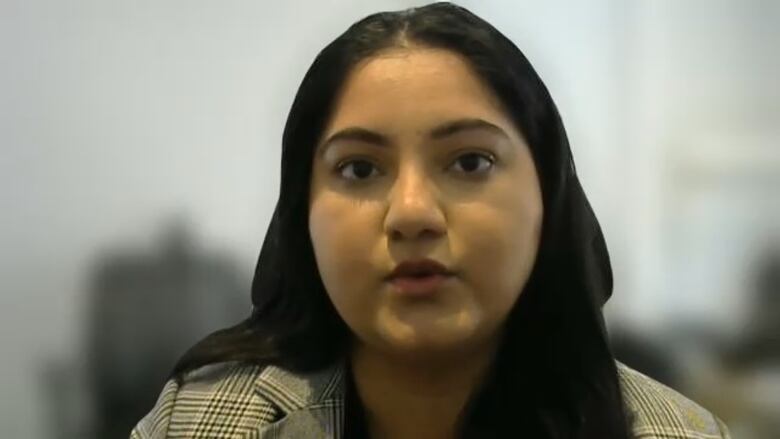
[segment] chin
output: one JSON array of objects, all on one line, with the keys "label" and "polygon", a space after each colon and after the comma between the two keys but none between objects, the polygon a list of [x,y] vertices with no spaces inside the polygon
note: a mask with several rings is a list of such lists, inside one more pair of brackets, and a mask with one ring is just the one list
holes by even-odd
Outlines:
[{"label": "chin", "polygon": [[451,355],[463,350],[464,346],[468,345],[470,340],[469,334],[449,333],[433,334],[429,331],[421,330],[409,330],[408,332],[401,334],[386,335],[383,343],[386,349],[399,354],[420,356],[425,357],[435,356],[437,357]]}]

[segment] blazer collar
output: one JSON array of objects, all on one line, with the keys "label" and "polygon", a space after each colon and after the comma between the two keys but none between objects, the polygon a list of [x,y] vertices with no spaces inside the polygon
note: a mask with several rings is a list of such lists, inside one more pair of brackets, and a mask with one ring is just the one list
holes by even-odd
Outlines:
[{"label": "blazer collar", "polygon": [[275,420],[268,425],[258,427],[251,437],[261,439],[277,439],[283,437],[296,437],[315,439],[343,439],[345,403],[345,373],[347,373],[346,360],[339,360],[325,368],[311,372],[295,372],[273,365],[266,366],[255,381],[255,391],[263,398],[276,406]]},{"label": "blazer collar", "polygon": [[347,370],[346,359],[339,359],[326,367],[312,372],[296,372],[274,365],[269,365],[262,370],[255,382],[255,391],[266,399],[275,403],[286,413],[302,409],[313,405],[343,403],[345,395],[345,375]]}]

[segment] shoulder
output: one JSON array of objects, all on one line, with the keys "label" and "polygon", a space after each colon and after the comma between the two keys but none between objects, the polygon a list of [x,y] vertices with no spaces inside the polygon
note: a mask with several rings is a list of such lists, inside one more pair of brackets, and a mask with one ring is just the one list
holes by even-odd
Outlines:
[{"label": "shoulder", "polygon": [[[226,362],[204,366],[166,383],[154,407],[137,425],[131,433],[131,439],[154,439],[170,437],[203,438],[221,438],[250,436],[272,426],[279,431],[298,431],[293,428],[316,428],[316,424],[310,423],[318,416],[323,416],[329,426],[339,418],[343,395],[342,379],[344,370],[343,365],[339,363],[310,372],[297,372],[272,364],[262,365],[232,362]],[[293,412],[299,412],[294,420],[287,423],[278,422]]]},{"label": "shoulder", "polygon": [[130,439],[152,439],[168,437],[232,437],[274,419],[278,410],[276,406],[255,391],[256,382],[266,367],[262,366],[232,362],[227,362],[204,366],[184,374],[178,379],[171,379],[165,384],[154,407],[136,426],[131,432]]},{"label": "shoulder", "polygon": [[710,412],[674,390],[623,364],[618,362],[618,375],[624,400],[633,421],[632,430],[636,438],[649,439],[655,438],[662,439],[714,439],[718,438],[729,439],[729,433],[724,423]]}]

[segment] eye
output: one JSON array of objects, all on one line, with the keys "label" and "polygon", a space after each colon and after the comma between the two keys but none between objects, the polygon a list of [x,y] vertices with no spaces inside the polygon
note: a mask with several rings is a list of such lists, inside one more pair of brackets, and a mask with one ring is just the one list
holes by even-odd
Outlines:
[{"label": "eye", "polygon": [[[479,174],[494,166],[495,160],[492,156],[480,153],[471,152],[462,155],[458,157],[454,164],[461,164],[464,171],[458,171],[470,174]],[[474,170],[480,168],[480,163],[485,164],[480,172],[474,172]]]},{"label": "eye", "polygon": [[[343,162],[337,166],[336,170],[340,175],[348,180],[364,180],[370,176],[372,168],[376,169],[372,163],[366,160],[357,159],[355,160],[350,160]],[[353,175],[357,177],[346,177],[344,170],[351,170]]]},{"label": "eye", "polygon": [[[347,180],[358,181],[362,181],[366,180],[372,176],[372,172],[377,170],[376,166],[368,160],[360,159],[351,159],[340,163],[334,171]],[[458,170],[457,172],[474,175],[485,173],[495,164],[495,160],[491,155],[480,153],[471,152],[459,156],[454,163],[454,165],[460,164],[462,170]]]}]

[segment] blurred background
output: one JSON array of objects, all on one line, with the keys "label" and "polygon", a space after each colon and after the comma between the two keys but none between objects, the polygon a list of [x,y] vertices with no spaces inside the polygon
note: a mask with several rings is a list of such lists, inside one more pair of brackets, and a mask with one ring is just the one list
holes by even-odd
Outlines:
[{"label": "blurred background", "polygon": [[[175,359],[198,338],[247,316],[252,270],[278,195],[281,132],[292,99],[305,70],[321,48],[353,22],[372,12],[421,5],[419,1],[232,1],[0,0],[0,249],[0,337],[3,359],[0,365],[0,431],[12,438],[121,438],[152,405]],[[523,50],[547,84],[564,118],[582,182],[605,231],[614,267],[616,293],[605,308],[612,340],[619,359],[693,398],[725,419],[736,439],[780,438],[780,68],[780,3],[769,0],[458,1],[495,25]]]}]

